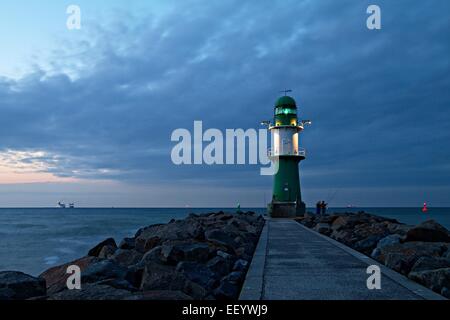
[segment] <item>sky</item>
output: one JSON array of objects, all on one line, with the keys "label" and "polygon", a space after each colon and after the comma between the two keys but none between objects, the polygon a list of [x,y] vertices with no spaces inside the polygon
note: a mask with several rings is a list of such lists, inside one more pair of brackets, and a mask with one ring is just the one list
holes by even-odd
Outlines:
[{"label": "sky", "polygon": [[[85,207],[235,207],[238,202],[244,207],[262,206],[271,199],[272,177],[261,176],[259,165],[174,165],[171,160],[171,133],[178,128],[192,129],[194,120],[201,120],[205,129],[260,128],[260,121],[271,118],[275,101],[283,89],[293,89],[291,95],[297,100],[300,118],[313,120],[302,134],[301,144],[307,151],[307,159],[300,164],[302,195],[309,207],[322,198],[334,206],[421,206],[425,200],[431,206],[450,206],[450,114],[448,110],[450,102],[450,21],[445,13],[450,11],[448,0],[420,1],[299,0],[245,1],[226,0],[102,1],[17,1],[2,1],[0,15],[0,207],[52,207],[59,201],[72,202]],[[381,30],[369,30],[366,26],[367,8],[371,3],[381,7]],[[66,8],[73,3],[81,8],[81,30],[68,30]]]}]

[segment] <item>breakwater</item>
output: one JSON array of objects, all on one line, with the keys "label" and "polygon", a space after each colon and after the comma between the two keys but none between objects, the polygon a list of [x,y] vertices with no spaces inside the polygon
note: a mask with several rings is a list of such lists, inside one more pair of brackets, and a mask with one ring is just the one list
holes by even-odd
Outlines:
[{"label": "breakwater", "polygon": [[409,225],[401,223],[394,219],[381,217],[363,212],[357,213],[337,213],[325,216],[308,214],[296,220],[303,225],[344,244],[374,259],[388,267],[400,273],[434,291],[450,299],[450,233],[446,228],[433,220],[428,220],[416,225]]},{"label": "breakwater", "polygon": [[[133,237],[125,238],[118,244],[111,238],[106,239],[91,249],[87,255],[76,260],[47,270],[37,277],[14,271],[0,272],[0,299],[99,300],[115,299],[148,300],[237,299],[264,222],[263,217],[252,212],[232,214],[223,212],[202,214],[191,214],[186,219],[172,220],[166,224],[155,224],[139,229]],[[72,265],[81,269],[81,289],[70,290],[67,285],[69,275],[67,271]]]}]

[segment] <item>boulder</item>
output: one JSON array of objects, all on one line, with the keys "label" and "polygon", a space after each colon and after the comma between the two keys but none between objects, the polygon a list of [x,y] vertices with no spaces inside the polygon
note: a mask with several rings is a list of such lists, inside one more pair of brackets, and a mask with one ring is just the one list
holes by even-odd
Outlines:
[{"label": "boulder", "polygon": [[443,253],[442,257],[450,259],[450,245],[448,245],[447,248],[446,252]]},{"label": "boulder", "polygon": [[371,236],[376,235],[380,237],[380,239],[390,234],[388,227],[388,226],[391,223],[383,221],[381,222],[365,223],[357,225],[354,229],[354,236],[360,240]]},{"label": "boulder", "polygon": [[234,253],[231,254],[221,250],[218,250],[216,253],[217,256],[222,258],[225,259],[225,260],[230,267],[230,269],[233,267],[235,262],[239,259],[237,255]]},{"label": "boulder", "polygon": [[118,264],[113,261],[109,260],[103,260],[96,262],[89,265],[81,272],[81,281],[83,284],[88,283],[93,283],[108,279],[125,280],[129,282],[133,282],[134,276],[129,269]]},{"label": "boulder", "polygon": [[[142,235],[143,235],[144,232],[152,232],[155,228],[162,227],[166,224],[158,223],[160,224],[155,224],[144,227],[145,228],[140,228],[135,234],[134,238],[136,239]],[[176,221],[176,220],[172,219],[169,223],[172,223]]]},{"label": "boulder", "polygon": [[444,268],[450,268],[450,259],[438,257],[420,257],[416,262],[411,269],[411,272],[418,272],[437,269]]},{"label": "boulder", "polygon": [[117,249],[118,248],[110,245],[105,245],[100,251],[98,255],[98,258],[102,259],[106,259],[111,257],[115,252]]},{"label": "boulder", "polygon": [[70,274],[67,274],[67,268],[72,265],[78,266],[82,271],[86,269],[89,265],[100,261],[97,257],[87,256],[62,265],[53,267],[43,272],[43,273],[38,276],[46,281],[47,289],[47,293],[51,294],[67,289],[66,281]]},{"label": "boulder", "polygon": [[111,246],[115,248],[117,248],[117,246],[115,241],[113,238],[109,238],[101,242],[91,249],[89,250],[88,255],[89,256],[91,256],[98,257],[99,253],[100,253],[104,246]]},{"label": "boulder", "polygon": [[219,285],[213,292],[214,297],[218,300],[236,300],[238,297],[240,290],[239,286],[238,285],[225,280],[222,280]]},{"label": "boulder", "polygon": [[207,230],[205,233],[205,239],[209,241],[214,242],[220,245],[231,247],[234,247],[235,243],[234,244],[234,240],[236,236],[235,234],[231,234],[226,232],[222,229],[213,229],[211,230]]},{"label": "boulder", "polygon": [[415,226],[396,223],[392,223],[388,224],[388,229],[391,234],[397,234],[401,236],[406,236],[407,233],[410,229],[414,227]]},{"label": "boulder", "polygon": [[301,223],[305,226],[309,228],[313,228],[314,227],[316,223],[313,220],[309,219],[303,219],[299,222]]},{"label": "boulder", "polygon": [[360,240],[353,245],[354,249],[367,255],[370,255],[377,246],[378,242],[382,239],[385,238],[384,234],[374,234],[364,239]]},{"label": "boulder", "polygon": [[230,254],[226,252],[219,250],[218,250],[216,254],[218,255],[216,256],[219,256],[225,259],[231,259],[229,260],[233,259],[233,256]]},{"label": "boulder", "polygon": [[440,294],[445,297],[449,299],[450,299],[450,287],[443,287],[441,290]]},{"label": "boulder", "polygon": [[203,299],[208,294],[207,290],[200,285],[189,280],[182,274],[175,271],[175,267],[167,265],[162,265],[151,261],[145,268],[143,274],[140,289],[144,291],[153,290],[168,290],[181,291],[195,299]]},{"label": "boulder", "polygon": [[353,235],[352,230],[334,230],[330,236],[331,238],[335,239],[335,240],[350,246],[352,245],[354,239]]},{"label": "boulder", "polygon": [[[15,298],[16,294],[16,292],[10,288],[4,287],[5,288],[0,288],[0,301],[5,300],[20,300],[17,298]],[[27,298],[31,298],[33,297],[29,297]]]},{"label": "boulder", "polygon": [[[153,261],[148,261],[144,269],[142,276],[142,280],[140,286],[140,290],[146,291],[149,290],[182,290],[184,286],[184,279],[180,280],[175,278],[175,267],[161,264]],[[180,283],[175,283],[177,279]]]},{"label": "boulder", "polygon": [[360,224],[369,222],[369,218],[365,216],[359,215],[344,215],[346,216],[341,216],[335,219],[331,225],[331,229],[338,231],[342,229],[351,229],[357,225]]},{"label": "boulder", "polygon": [[309,228],[311,228],[315,226],[317,224],[316,219],[317,219],[318,221],[319,217],[310,213],[306,213],[303,217],[303,219],[299,220],[302,224]]},{"label": "boulder", "polygon": [[158,263],[162,263],[161,255],[162,251],[162,246],[157,246],[144,254],[141,260],[136,264],[139,268],[143,268],[149,263],[154,262]]},{"label": "boulder", "polygon": [[133,285],[130,281],[123,279],[117,279],[113,278],[111,279],[107,279],[96,282],[96,284],[101,285],[106,285],[112,287],[116,289],[121,289],[133,292],[139,290],[137,289],[138,283],[136,286],[136,280]]},{"label": "boulder", "polygon": [[258,225],[255,225],[247,222],[247,221],[240,219],[233,219],[229,221],[228,224],[240,231],[252,234],[257,234],[258,232]]},{"label": "boulder", "polygon": [[22,300],[46,295],[46,284],[44,279],[31,276],[21,272],[11,271],[4,271],[0,273],[0,300]]},{"label": "boulder", "polygon": [[[246,241],[239,243],[238,243],[235,241],[237,243],[236,247],[239,249],[241,248],[243,249],[246,256],[250,256],[250,259],[249,258],[245,258],[245,260],[250,260],[252,256],[256,245],[256,238],[255,241]],[[237,252],[236,248],[235,251],[235,252],[238,256]]]},{"label": "boulder", "polygon": [[236,261],[233,267],[233,271],[240,271],[242,272],[247,270],[249,264],[247,260],[240,259]]},{"label": "boulder", "polygon": [[160,260],[165,263],[175,265],[180,261],[182,261],[184,257],[183,252],[175,245],[167,244],[161,246]]},{"label": "boulder", "polygon": [[125,238],[120,242],[119,247],[121,249],[134,249],[135,247],[135,238],[131,238],[127,237],[128,238]]},{"label": "boulder", "polygon": [[248,223],[253,225],[256,226],[261,229],[264,225],[265,224],[265,220],[264,217],[253,212],[249,212],[239,215],[237,215],[237,218],[247,221]]},{"label": "boulder", "polygon": [[339,215],[334,214],[332,215],[323,215],[319,216],[318,221],[320,223],[325,223],[331,225],[338,217],[339,219]]},{"label": "boulder", "polygon": [[419,242],[407,242],[400,244],[396,244],[382,248],[380,253],[379,260],[387,266],[403,274],[408,274],[413,266],[420,257],[439,257],[445,251],[446,245],[443,243]]},{"label": "boulder", "polygon": [[196,240],[204,240],[204,229],[200,219],[185,219],[183,220],[178,220],[168,224],[160,224],[154,225],[141,229],[137,232],[135,241],[137,250],[141,251],[143,253],[167,241],[174,240],[187,240],[191,241]]},{"label": "boulder", "polygon": [[143,254],[135,250],[129,249],[119,249],[109,258],[113,261],[119,264],[119,265],[127,267],[128,266],[133,265],[142,260]]},{"label": "boulder", "polygon": [[234,215],[220,211],[220,212],[212,214],[210,217],[212,217],[216,219],[217,220],[226,221],[231,219],[235,216]]},{"label": "boulder", "polygon": [[180,262],[176,268],[176,272],[183,275],[188,279],[194,282],[207,289],[213,288],[217,282],[217,274],[212,271],[211,269],[204,265],[194,262]]},{"label": "boulder", "polygon": [[393,234],[385,237],[379,240],[375,249],[374,248],[371,254],[371,257],[377,260],[379,260],[381,254],[381,250],[386,247],[389,246],[396,244],[399,244],[402,238],[403,237],[397,234]]},{"label": "boulder", "polygon": [[246,247],[240,247],[235,250],[235,254],[238,259],[241,259],[250,261],[252,257],[251,255],[253,251],[247,250],[250,248]]},{"label": "boulder", "polygon": [[330,226],[330,224],[321,222],[321,223],[316,224],[314,228],[312,229],[320,233],[329,236],[333,231]]},{"label": "boulder", "polygon": [[85,284],[82,284],[81,290],[66,290],[58,292],[53,294],[48,297],[49,300],[122,300],[127,298],[133,295],[133,293],[129,291],[121,289],[114,288],[110,286],[103,284],[96,284],[89,283]]},{"label": "boulder", "polygon": [[183,292],[190,296],[194,299],[197,300],[202,300],[209,295],[209,290],[208,292],[205,288],[200,285],[196,283],[186,279],[185,285],[183,289]]},{"label": "boulder", "polygon": [[448,230],[438,223],[433,220],[428,220],[412,228],[408,231],[406,235],[405,242],[413,241],[436,242],[450,242],[450,235]]},{"label": "boulder", "polygon": [[442,268],[440,269],[432,270],[416,272],[411,272],[408,276],[409,278],[422,284],[427,287],[436,292],[441,293],[443,288],[450,288],[450,268]]},{"label": "boulder", "polygon": [[380,259],[381,254],[381,250],[379,248],[375,248],[370,255],[373,259],[378,260]]},{"label": "boulder", "polygon": [[389,235],[379,240],[377,247],[378,249],[382,249],[388,246],[389,246],[401,243],[402,236],[401,236],[397,234],[391,234],[393,235]]},{"label": "boulder", "polygon": [[206,243],[178,242],[166,242],[168,243],[156,247],[146,253],[139,264],[144,265],[148,261],[154,261],[160,263],[174,265],[181,261],[189,261],[206,262],[214,249],[212,248]]},{"label": "boulder", "polygon": [[231,260],[224,259],[223,257],[217,256],[207,262],[206,265],[209,269],[217,275],[219,276],[223,276],[229,273],[231,268]]},{"label": "boulder", "polygon": [[238,285],[242,283],[244,279],[245,274],[241,271],[233,271],[222,279],[224,281],[230,282],[230,283]]},{"label": "boulder", "polygon": [[141,253],[145,253],[160,245],[162,241],[160,237],[156,236],[155,236],[147,238],[141,237],[140,237],[135,240],[135,249]]},{"label": "boulder", "polygon": [[208,260],[210,253],[211,255],[211,250],[208,244],[206,243],[200,243],[196,242],[198,243],[189,243],[181,244],[176,246],[178,250],[182,252],[183,259],[184,261],[188,261],[205,262]]},{"label": "boulder", "polygon": [[307,212],[303,215],[303,219],[307,219],[311,220],[320,219],[320,216],[312,213],[311,212]]}]

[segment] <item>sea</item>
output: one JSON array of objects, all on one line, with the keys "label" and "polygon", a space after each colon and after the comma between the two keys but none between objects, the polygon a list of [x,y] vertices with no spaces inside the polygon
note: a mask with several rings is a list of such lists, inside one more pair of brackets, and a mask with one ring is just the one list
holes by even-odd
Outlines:
[{"label": "sea", "polygon": [[[139,228],[152,224],[168,222],[172,219],[182,219],[190,213],[203,213],[223,211],[235,213],[236,209],[224,208],[78,208],[70,209],[48,208],[0,208],[0,271],[12,270],[21,271],[36,276],[45,270],[53,266],[65,263],[86,255],[90,248],[106,238],[113,237],[118,244],[124,237],[133,236]],[[327,212],[354,212],[363,211],[382,216],[396,219],[400,222],[408,224],[416,224],[432,218],[450,230],[450,208],[429,208],[428,213],[423,213],[420,208],[329,208]],[[262,214],[266,213],[265,208],[247,208],[242,210],[253,211]],[[309,211],[314,212],[312,207]]]}]

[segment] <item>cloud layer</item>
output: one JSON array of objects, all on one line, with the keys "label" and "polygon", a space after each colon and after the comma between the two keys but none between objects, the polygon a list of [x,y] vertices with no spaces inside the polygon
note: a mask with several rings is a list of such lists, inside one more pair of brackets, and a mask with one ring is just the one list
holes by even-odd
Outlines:
[{"label": "cloud layer", "polygon": [[[369,1],[230,1],[185,1],[173,4],[173,10],[158,18],[144,12],[111,18],[107,24],[84,23],[82,40],[66,43],[43,64],[37,64],[33,72],[20,80],[0,79],[0,151],[45,152],[40,161],[48,164],[44,170],[56,176],[80,179],[108,179],[151,188],[162,184],[179,193],[186,186],[199,189],[197,202],[209,197],[203,188],[217,187],[248,190],[250,204],[262,202],[252,190],[270,189],[271,179],[259,176],[258,166],[176,167],[170,161],[170,133],[177,128],[192,128],[193,120],[203,120],[204,126],[216,128],[257,128],[260,120],[271,118],[273,103],[281,89],[290,88],[298,101],[301,117],[313,120],[313,125],[304,132],[302,144],[308,151],[308,158],[301,166],[303,187],[312,200],[331,189],[340,189],[349,202],[384,204],[374,196],[367,201],[364,195],[390,188],[413,188],[410,197],[436,195],[436,188],[447,188],[450,177],[449,157],[450,119],[447,109],[450,101],[449,20],[445,14],[450,8],[448,1],[377,1],[382,10],[382,30],[370,31],[365,26]],[[445,194],[436,198],[436,203],[450,203]],[[410,196],[401,194],[402,202],[407,203]],[[349,190],[361,190],[353,197]]]}]

